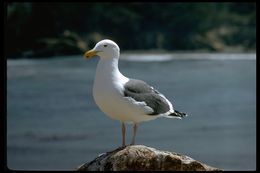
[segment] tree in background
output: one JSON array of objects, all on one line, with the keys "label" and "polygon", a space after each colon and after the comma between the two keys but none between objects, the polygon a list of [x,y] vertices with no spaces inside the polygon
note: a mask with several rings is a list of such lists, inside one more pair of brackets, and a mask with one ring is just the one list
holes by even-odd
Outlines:
[{"label": "tree in background", "polygon": [[105,38],[109,38],[118,42],[123,50],[147,50],[151,49],[172,51],[181,50],[186,50],[231,51],[241,51],[254,50],[256,43],[256,14],[255,3],[52,3],[9,3],[6,10],[5,31],[5,51],[7,57],[36,56],[46,56],[70,54],[78,54],[91,47],[99,40]]}]

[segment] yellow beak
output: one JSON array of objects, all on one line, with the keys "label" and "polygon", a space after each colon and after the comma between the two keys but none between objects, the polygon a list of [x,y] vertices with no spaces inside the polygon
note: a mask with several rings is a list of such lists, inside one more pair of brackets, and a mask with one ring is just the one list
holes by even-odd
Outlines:
[{"label": "yellow beak", "polygon": [[96,54],[100,51],[96,51],[92,49],[92,50],[87,51],[84,55],[84,57],[88,59],[89,58],[94,57],[92,56],[98,55]]}]

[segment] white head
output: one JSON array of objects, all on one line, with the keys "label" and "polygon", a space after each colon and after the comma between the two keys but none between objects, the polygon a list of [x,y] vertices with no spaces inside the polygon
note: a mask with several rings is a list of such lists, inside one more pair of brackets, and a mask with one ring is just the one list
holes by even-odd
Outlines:
[{"label": "white head", "polygon": [[108,39],[106,39],[97,43],[93,49],[88,51],[84,54],[84,57],[89,58],[93,57],[94,56],[99,56],[101,58],[119,58],[120,53],[120,49],[118,45],[113,41]]}]

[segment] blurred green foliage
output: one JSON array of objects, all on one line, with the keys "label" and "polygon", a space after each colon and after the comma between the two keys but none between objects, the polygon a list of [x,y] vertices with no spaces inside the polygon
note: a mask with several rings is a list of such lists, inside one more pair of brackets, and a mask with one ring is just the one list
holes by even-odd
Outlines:
[{"label": "blurred green foliage", "polygon": [[48,56],[81,53],[86,50],[93,47],[96,42],[104,38],[114,39],[120,46],[121,50],[168,50],[172,51],[181,50],[236,51],[243,51],[254,50],[256,45],[256,3],[215,3],[211,2],[205,3],[82,3],[27,3],[8,3],[6,11],[5,34],[5,52],[7,57],[13,57]]}]

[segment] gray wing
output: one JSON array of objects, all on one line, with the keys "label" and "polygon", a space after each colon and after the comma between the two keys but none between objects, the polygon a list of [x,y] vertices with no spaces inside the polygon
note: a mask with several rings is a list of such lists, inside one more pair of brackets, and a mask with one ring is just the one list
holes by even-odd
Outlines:
[{"label": "gray wing", "polygon": [[124,89],[124,96],[126,97],[130,97],[137,101],[141,102],[145,102],[147,105],[148,106],[152,108],[154,112],[148,115],[156,115],[168,112],[170,109],[170,107],[167,102],[161,95],[161,93],[160,93],[152,87],[143,81],[134,79],[131,79],[125,84]]}]

